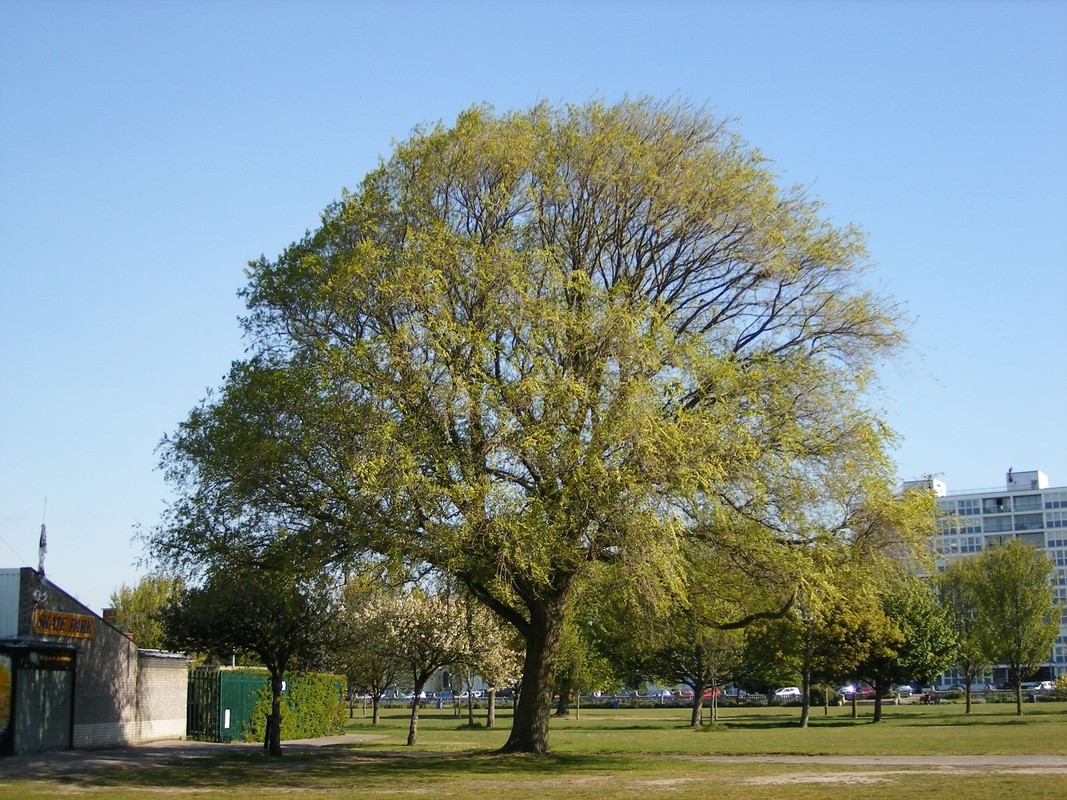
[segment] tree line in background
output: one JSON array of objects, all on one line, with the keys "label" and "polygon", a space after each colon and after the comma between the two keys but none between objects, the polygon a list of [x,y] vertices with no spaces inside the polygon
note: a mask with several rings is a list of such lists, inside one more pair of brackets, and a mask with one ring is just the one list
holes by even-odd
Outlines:
[{"label": "tree line in background", "polygon": [[[813,690],[820,685],[827,703],[832,685],[860,679],[874,689],[874,723],[882,719],[881,702],[895,683],[927,682],[951,664],[966,674],[967,714],[971,707],[971,683],[995,663],[1009,666],[1019,714],[1022,710],[1021,681],[1047,657],[1058,632],[1059,607],[1053,601],[1049,579],[1053,569],[1046,556],[1024,544],[1011,543],[949,566],[936,580],[920,580],[902,565],[873,592],[869,582],[852,580],[836,588],[829,603],[801,597],[786,614],[729,631],[710,624],[699,628],[682,608],[672,615],[642,615],[624,611],[625,596],[600,584],[595,601],[575,606],[583,612],[565,621],[555,693],[559,699],[558,714],[566,714],[570,696],[650,683],[688,686],[692,691],[692,727],[700,725],[707,695],[713,723],[719,688],[727,684],[767,687],[797,682],[801,689],[800,726],[807,727]],[[178,580],[149,575],[136,587],[123,587],[112,596],[119,623],[145,647],[186,647],[223,663],[231,653],[264,665],[271,674],[272,708],[267,734],[273,754],[281,753],[279,705],[282,679],[289,669],[333,671],[347,676],[349,690],[370,697],[373,725],[378,723],[380,703],[400,686],[411,692],[408,745],[416,744],[420,697],[437,671],[449,670],[454,696],[466,695],[468,724],[474,726],[474,676],[487,685],[485,726],[495,727],[496,692],[503,687],[521,695],[521,640],[478,601],[441,583],[436,591],[390,583],[379,576],[355,576],[343,585],[294,581],[292,571],[258,568],[186,590]]]},{"label": "tree line in background", "polygon": [[[521,686],[505,751],[547,753],[552,700],[560,682],[590,681],[604,663],[635,670],[714,684],[726,672],[713,664],[740,633],[775,621],[811,625],[837,610],[884,644],[859,652],[873,681],[886,680],[899,645],[876,629],[879,602],[890,615],[909,612],[918,595],[897,585],[897,565],[921,563],[937,507],[928,492],[897,493],[887,449],[894,435],[866,402],[876,366],[904,343],[899,308],[869,289],[862,235],[854,228],[832,226],[802,189],[779,187],[767,159],[704,110],[640,98],[501,114],[476,106],[448,125],[418,129],[358,185],[324,210],[320,225],[275,258],[250,264],[244,323],[248,354],[161,444],[161,465],[175,495],[160,524],[144,535],[151,559],[189,587],[175,610],[189,641],[251,650],[276,675],[312,647],[322,606],[341,608],[337,587],[371,570],[386,576],[385,585],[430,585],[430,594],[408,591],[403,602],[475,602],[520,640]],[[425,645],[426,630],[409,621],[397,641]],[[222,609],[240,620],[221,641]],[[365,607],[394,602],[372,594]],[[825,668],[812,656],[812,680]]]}]

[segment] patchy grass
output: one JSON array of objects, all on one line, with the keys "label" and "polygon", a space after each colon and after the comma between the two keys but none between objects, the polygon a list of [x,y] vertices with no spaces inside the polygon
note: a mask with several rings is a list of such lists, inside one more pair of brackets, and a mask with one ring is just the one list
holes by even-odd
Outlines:
[{"label": "patchy grass", "polygon": [[[468,728],[448,711],[427,710],[420,718],[419,745],[403,747],[407,717],[401,709],[387,711],[377,728],[358,716],[347,725],[351,732],[381,737],[360,744],[290,751],[280,759],[270,759],[257,748],[223,747],[217,754],[174,758],[116,769],[66,767],[63,775],[7,778],[0,759],[0,800],[82,797],[124,800],[176,797],[215,799],[312,797],[318,799],[416,797],[420,799],[484,797],[505,800],[580,800],[603,798],[761,800],[769,796],[790,800],[835,797],[899,800],[903,793],[920,792],[924,798],[956,798],[965,784],[969,800],[1035,800],[1067,796],[1067,769],[1018,766],[987,760],[949,762],[951,755],[1067,755],[1067,703],[1041,704],[1018,719],[1008,707],[979,707],[967,718],[959,707],[889,707],[883,725],[869,725],[869,715],[852,721],[848,709],[833,708],[826,718],[817,709],[807,730],[796,728],[798,709],[726,709],[714,729],[689,730],[686,709],[582,710],[580,718],[552,720],[552,756],[495,755],[512,722],[506,710],[499,715],[500,729]],[[947,761],[926,766],[862,762],[865,755],[927,756],[943,754]],[[818,763],[818,757],[858,756],[844,764]],[[801,755],[787,763],[773,761],[773,754]]]},{"label": "patchy grass", "polygon": [[[922,706],[915,704],[885,707],[883,723],[871,725],[872,707],[860,706],[858,718],[852,719],[850,707],[831,707],[824,717],[822,708],[813,709],[808,729],[798,728],[799,708],[721,708],[717,723],[698,730],[688,728],[689,710],[682,708],[625,709],[617,710],[583,709],[578,717],[552,719],[551,742],[556,753],[615,754],[628,753],[748,755],[771,754],[810,755],[1067,755],[1067,703],[1043,703],[1028,707],[1022,717],[1015,716],[1014,707],[1004,704],[976,705],[969,716],[961,705]],[[512,719],[507,711],[498,714],[498,729],[469,728],[448,711],[421,711],[418,748],[438,751],[493,750],[505,742]],[[373,750],[389,750],[404,746],[408,720],[403,710],[388,710],[376,728],[358,716],[349,721],[348,731],[379,735],[384,738],[366,748]]]}]

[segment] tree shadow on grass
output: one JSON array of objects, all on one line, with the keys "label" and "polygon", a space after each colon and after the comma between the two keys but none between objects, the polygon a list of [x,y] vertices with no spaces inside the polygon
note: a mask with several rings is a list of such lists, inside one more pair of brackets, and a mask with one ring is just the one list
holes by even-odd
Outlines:
[{"label": "tree shadow on grass", "polygon": [[175,762],[116,769],[69,772],[63,776],[64,783],[75,782],[84,789],[147,789],[166,786],[169,790],[202,790],[232,787],[248,792],[294,787],[307,790],[350,787],[355,779],[364,787],[394,785],[400,780],[407,789],[415,789],[419,785],[500,776],[531,778],[553,778],[564,772],[580,772],[586,775],[617,772],[632,764],[632,757],[573,754],[553,754],[542,756],[488,752],[447,753],[405,752],[368,752],[340,747],[311,752],[288,753],[281,758],[272,758],[257,751],[187,758]]}]

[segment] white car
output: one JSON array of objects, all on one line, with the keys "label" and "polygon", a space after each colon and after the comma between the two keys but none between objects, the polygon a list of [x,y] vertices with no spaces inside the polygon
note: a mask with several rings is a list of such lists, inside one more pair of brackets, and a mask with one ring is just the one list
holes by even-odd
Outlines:
[{"label": "white car", "polygon": [[794,686],[781,688],[775,691],[774,695],[775,701],[781,701],[798,700],[802,699],[803,694],[799,688]]}]

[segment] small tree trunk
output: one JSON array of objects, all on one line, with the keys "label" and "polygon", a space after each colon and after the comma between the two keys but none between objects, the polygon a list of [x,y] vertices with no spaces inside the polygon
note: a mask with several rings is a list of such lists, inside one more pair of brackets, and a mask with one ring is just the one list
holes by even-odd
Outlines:
[{"label": "small tree trunk", "polygon": [[283,683],[282,673],[272,674],[271,679],[272,700],[271,705],[271,716],[268,727],[269,752],[272,757],[282,756],[280,732],[281,715],[280,706]]},{"label": "small tree trunk", "polygon": [[703,683],[699,681],[694,685],[694,695],[691,716],[690,727],[695,728],[701,726],[702,718],[703,694],[705,687]]},{"label": "small tree trunk", "polygon": [[965,714],[971,714],[972,696],[972,680],[968,675],[965,687]]},{"label": "small tree trunk", "polygon": [[412,709],[410,717],[409,732],[407,739],[407,745],[412,746],[417,742],[417,732],[418,718],[420,703],[420,697],[425,685],[425,680],[416,682],[413,692],[412,705]]},{"label": "small tree trunk", "polygon": [[495,729],[496,725],[496,710],[495,706],[496,700],[496,686],[487,688],[487,706],[486,729]]},{"label": "small tree trunk", "polygon": [[802,705],[800,723],[800,728],[807,728],[809,724],[810,712],[810,679],[804,678],[801,683],[802,697]]},{"label": "small tree trunk", "polygon": [[851,718],[856,719],[858,715],[858,701],[857,697],[858,693],[857,691],[853,691],[851,695]]},{"label": "small tree trunk", "polygon": [[874,686],[875,701],[874,714],[872,721],[874,723],[878,723],[882,721],[882,693],[883,685],[881,681],[875,681]]},{"label": "small tree trunk", "polygon": [[569,704],[570,700],[568,691],[569,681],[564,680],[562,684],[556,706],[555,717],[565,717],[569,716]]},{"label": "small tree trunk", "polygon": [[380,716],[380,697],[376,695],[372,700],[372,725],[378,725]]},{"label": "small tree trunk", "polygon": [[475,724],[474,715],[474,702],[471,675],[473,673],[467,672],[468,680],[466,681],[467,689],[467,700],[468,726],[473,728]]}]

